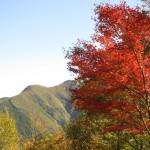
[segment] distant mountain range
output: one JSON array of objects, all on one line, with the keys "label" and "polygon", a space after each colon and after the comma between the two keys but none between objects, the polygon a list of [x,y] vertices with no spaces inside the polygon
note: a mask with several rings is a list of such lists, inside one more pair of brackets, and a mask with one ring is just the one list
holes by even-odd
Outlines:
[{"label": "distant mountain range", "polygon": [[6,111],[10,112],[11,115],[16,121],[17,128],[22,139],[27,139],[41,132],[51,133],[52,134],[63,130],[63,127],[67,124],[70,119],[74,117],[77,113],[77,111],[76,111],[72,108],[70,100],[71,100],[71,95],[68,89],[71,88],[75,88],[76,84],[71,81],[65,81],[65,82],[57,86],[48,88],[43,86],[37,85],[32,85],[25,88],[19,95],[9,98],[1,98],[0,101],[0,112],[3,112],[2,113]]}]

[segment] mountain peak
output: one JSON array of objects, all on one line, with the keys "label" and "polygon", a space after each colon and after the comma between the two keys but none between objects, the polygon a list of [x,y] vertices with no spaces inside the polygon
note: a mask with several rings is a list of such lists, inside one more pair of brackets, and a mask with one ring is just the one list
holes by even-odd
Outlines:
[{"label": "mountain peak", "polygon": [[30,85],[26,87],[22,92],[23,92],[27,91],[31,89],[32,85]]},{"label": "mountain peak", "polygon": [[[7,98],[0,99],[0,110],[2,113],[3,109],[8,108],[9,112],[16,122],[16,124],[18,131],[22,138],[31,138],[31,137],[33,130],[33,124],[35,125],[45,123],[47,123],[45,128],[48,132],[52,134],[59,131],[63,132],[62,131],[64,127],[68,122],[68,121],[72,118],[77,114],[75,110],[72,108],[71,103],[71,95],[68,89],[73,86],[75,85],[75,83],[69,80],[61,84],[50,88],[39,85],[30,85],[25,88],[22,93],[13,97],[7,99]],[[37,132],[40,131],[40,126],[34,126],[37,128]]]},{"label": "mountain peak", "polygon": [[43,88],[41,87],[46,88],[48,88],[40,85],[34,84],[36,85],[30,85],[25,88],[22,92],[25,92],[30,90],[34,88]]}]

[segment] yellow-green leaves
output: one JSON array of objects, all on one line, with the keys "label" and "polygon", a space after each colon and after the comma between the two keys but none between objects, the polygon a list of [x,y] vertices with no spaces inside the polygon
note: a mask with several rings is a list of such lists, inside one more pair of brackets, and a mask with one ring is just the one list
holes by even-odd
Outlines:
[{"label": "yellow-green leaves", "polygon": [[15,121],[10,117],[8,113],[4,114],[1,114],[0,117],[0,149],[3,150],[17,150],[18,148],[19,140],[18,133],[16,128]]}]

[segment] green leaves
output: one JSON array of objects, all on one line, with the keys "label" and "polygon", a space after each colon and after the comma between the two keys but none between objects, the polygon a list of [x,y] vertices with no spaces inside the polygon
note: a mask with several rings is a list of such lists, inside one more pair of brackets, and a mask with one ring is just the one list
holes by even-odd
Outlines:
[{"label": "green leaves", "polygon": [[0,114],[0,149],[5,150],[13,150],[11,149],[15,150],[13,149],[17,150],[18,149],[19,141],[20,141],[19,139],[18,132],[16,128],[15,121],[10,117],[8,113],[4,114]]},{"label": "green leaves", "polygon": [[70,149],[77,150],[88,150],[90,149],[95,150],[99,149],[100,150],[110,150],[110,144],[105,140],[104,140],[102,132],[103,132],[103,129],[105,122],[102,121],[102,117],[101,117],[98,115],[90,114],[86,114],[86,113],[79,116],[75,119],[70,122],[66,129],[66,136],[71,142]]}]

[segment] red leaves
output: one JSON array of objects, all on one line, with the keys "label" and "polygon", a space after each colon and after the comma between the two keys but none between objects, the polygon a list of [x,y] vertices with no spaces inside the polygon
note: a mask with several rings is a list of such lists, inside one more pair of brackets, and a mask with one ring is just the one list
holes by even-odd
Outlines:
[{"label": "red leaves", "polygon": [[[75,107],[82,110],[86,110],[94,112],[103,113],[109,116],[119,123],[117,127],[119,130],[119,125],[123,123],[126,125],[123,128],[120,126],[120,130],[127,130],[135,132],[143,130],[147,131],[147,125],[145,121],[146,119],[150,119],[150,99],[150,51],[145,53],[147,45],[150,43],[150,19],[149,15],[138,8],[134,9],[131,8],[124,3],[123,4],[116,6],[107,5],[103,7],[97,7],[96,12],[98,16],[96,28],[96,32],[94,36],[94,42],[81,42],[78,46],[73,48],[68,54],[67,57],[70,61],[68,64],[68,69],[77,75],[76,81],[80,83],[79,88],[71,91],[75,97],[74,103]],[[94,43],[95,43],[101,47],[95,46]]]}]

